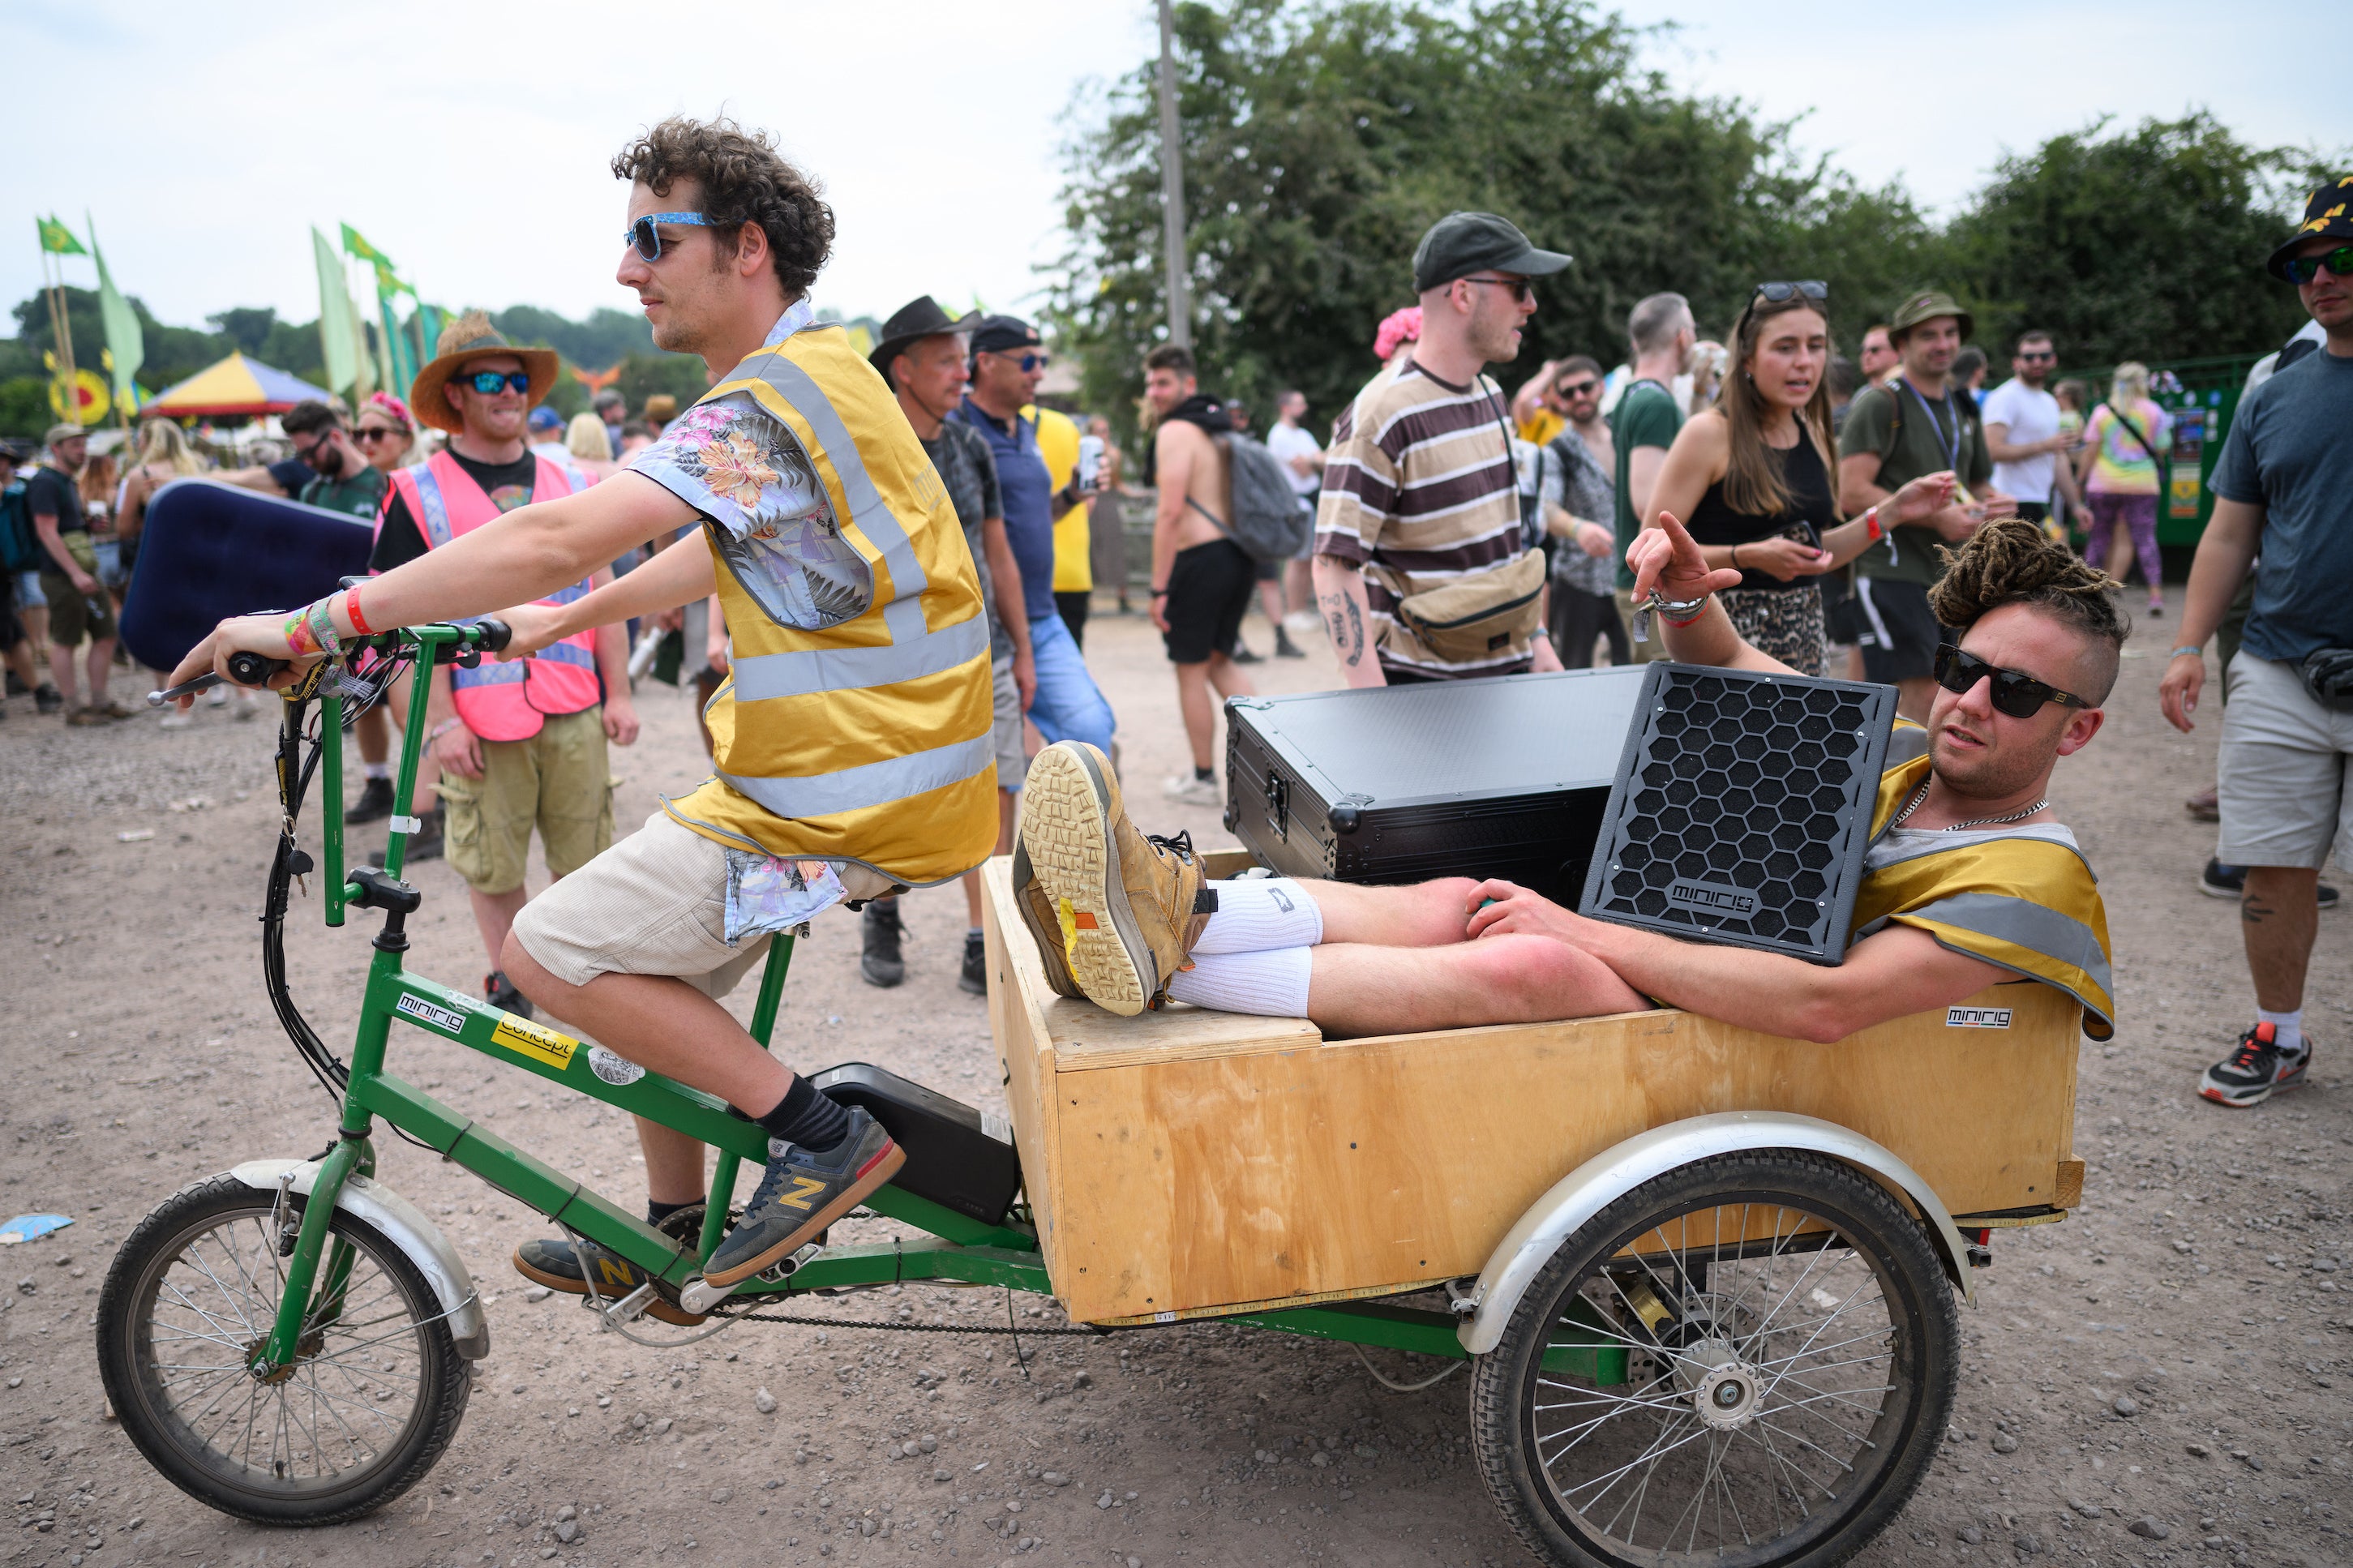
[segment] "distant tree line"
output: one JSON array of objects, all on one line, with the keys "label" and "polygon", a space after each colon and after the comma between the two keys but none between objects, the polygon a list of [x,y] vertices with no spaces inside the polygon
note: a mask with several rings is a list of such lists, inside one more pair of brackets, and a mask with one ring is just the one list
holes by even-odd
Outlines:
[{"label": "distant tree line", "polygon": [[[1580,351],[1612,364],[1625,355],[1625,315],[1637,299],[1670,288],[1691,298],[1705,335],[1721,336],[1757,280],[1823,279],[1843,351],[1915,288],[1941,286],[1967,302],[1999,367],[2018,328],[2052,330],[2073,365],[2268,352],[2301,321],[2295,298],[2260,271],[2319,167],[2317,153],[2248,146],[2203,112],[2118,132],[2102,121],[2003,162],[1964,209],[1939,226],[1895,182],[1874,190],[1794,150],[1790,130],[1737,101],[1686,96],[1637,63],[1642,32],[1586,0],[1475,0],[1458,6],[1356,0],[1198,0],[1177,5],[1179,102],[1197,349],[1209,385],[1260,404],[1290,384],[1326,416],[1371,374],[1373,329],[1388,311],[1412,302],[1409,254],[1429,223],[1458,207],[1499,211],[1576,265],[1544,281],[1519,366]],[[1072,116],[1081,127],[1065,147],[1067,249],[1056,268],[1052,316],[1081,372],[1083,402],[1132,422],[1143,354],[1166,333],[1155,62],[1147,58]]]}]

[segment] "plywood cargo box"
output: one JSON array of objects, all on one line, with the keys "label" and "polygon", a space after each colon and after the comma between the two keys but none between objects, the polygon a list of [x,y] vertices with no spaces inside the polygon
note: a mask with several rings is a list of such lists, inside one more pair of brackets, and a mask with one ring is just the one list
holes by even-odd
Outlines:
[{"label": "plywood cargo box", "polygon": [[[1576,1021],[1326,1041],[1313,1023],[1176,1007],[1127,1019],[1053,994],[1012,899],[1008,858],[985,868],[990,1016],[1029,1201],[1056,1293],[1077,1321],[1163,1321],[1400,1292],[1477,1273],[1504,1233],[1554,1183],[1592,1156],[1651,1127],[1714,1111],[1778,1109],[1832,1121],[1881,1142],[1921,1173],[1955,1215],[2040,1216],[2076,1202],[2083,1167],[2071,1154],[2079,1007],[2051,987],[2024,982],[1989,988],[1962,1010],[1898,1019],[1831,1046],[1769,1037],[1671,1009]],[[1211,857],[1212,875],[1233,875],[1246,857]]]}]

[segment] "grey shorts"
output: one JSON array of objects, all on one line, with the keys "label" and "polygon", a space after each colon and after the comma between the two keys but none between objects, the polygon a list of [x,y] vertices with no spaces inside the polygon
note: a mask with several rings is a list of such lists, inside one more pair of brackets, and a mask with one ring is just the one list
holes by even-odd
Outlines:
[{"label": "grey shorts", "polygon": [[994,721],[992,735],[999,790],[1017,793],[1023,789],[1028,763],[1024,735],[1023,716],[1010,656],[992,665]]},{"label": "grey shorts", "polygon": [[[725,995],[767,952],[766,934],[729,945],[725,938],[729,870],[724,847],[681,826],[659,809],[638,829],[526,903],[513,922],[512,932],[530,956],[559,979],[577,987],[608,973],[681,978],[714,998]],[[838,866],[848,898],[870,898],[889,890],[892,883],[863,867]]]},{"label": "grey shorts", "polygon": [[2227,865],[2318,869],[2333,851],[2340,868],[2353,868],[2353,816],[2345,788],[2347,760],[2353,752],[2353,714],[2327,710],[2306,691],[2296,667],[2242,651],[2232,659],[2226,673],[2229,698],[2221,727],[2217,778],[2221,819],[2216,857]]}]

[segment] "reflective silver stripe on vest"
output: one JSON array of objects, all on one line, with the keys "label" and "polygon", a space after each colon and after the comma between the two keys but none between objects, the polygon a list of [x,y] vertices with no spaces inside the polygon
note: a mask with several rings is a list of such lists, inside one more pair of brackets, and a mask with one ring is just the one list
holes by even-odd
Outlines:
[{"label": "reflective silver stripe on vest", "polygon": [[848,647],[740,657],[733,660],[734,693],[738,702],[807,695],[826,691],[878,688],[952,669],[987,653],[989,640],[986,621],[977,616],[942,630],[882,647]]},{"label": "reflective silver stripe on vest", "polygon": [[423,521],[428,536],[428,546],[433,549],[446,546],[451,540],[451,531],[445,500],[436,476],[427,463],[412,469],[426,516]]},{"label": "reflective silver stripe on vest", "polygon": [[869,476],[857,446],[832,405],[812,376],[777,351],[765,353],[754,375],[770,384],[806,420],[838,476],[853,521],[883,558],[894,585],[894,599],[884,607],[884,619],[895,640],[905,641],[923,637],[926,629],[917,598],[928,585],[928,577],[916,559],[910,537]]},{"label": "reflective silver stripe on vest", "polygon": [[1883,768],[1891,770],[1926,754],[1929,749],[1929,738],[1926,730],[1901,724],[1893,729],[1883,761]]},{"label": "reflective silver stripe on vest", "polygon": [[1932,921],[2024,948],[2082,971],[2104,995],[2114,995],[2110,965],[2092,928],[2068,915],[2031,900],[1996,894],[1971,892],[1952,895],[1926,905],[1886,917],[1856,934],[1857,941],[1898,918]]},{"label": "reflective silver stripe on vest", "polygon": [[888,805],[970,779],[992,764],[994,754],[993,735],[985,733],[971,740],[813,777],[797,778],[758,778],[720,772],[717,776],[773,815],[787,818],[816,817]]}]

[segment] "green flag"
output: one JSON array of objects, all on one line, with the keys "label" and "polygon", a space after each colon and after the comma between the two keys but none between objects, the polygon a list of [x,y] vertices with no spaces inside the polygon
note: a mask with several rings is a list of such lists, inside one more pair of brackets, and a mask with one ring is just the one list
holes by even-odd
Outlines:
[{"label": "green flag", "polygon": [[314,247],[321,300],[320,327],[324,374],[329,389],[345,392],[359,380],[360,338],[340,258],[324,236],[313,226]]},{"label": "green flag", "polygon": [[36,219],[42,251],[60,255],[84,255],[88,253],[68,226],[53,216]]},{"label": "green flag", "polygon": [[134,373],[143,364],[143,331],[134,312],[111,279],[95,237],[94,220],[85,216],[91,232],[90,249],[99,277],[101,321],[111,362],[112,384],[115,396],[128,407]]}]

